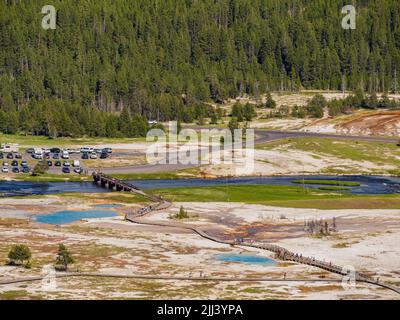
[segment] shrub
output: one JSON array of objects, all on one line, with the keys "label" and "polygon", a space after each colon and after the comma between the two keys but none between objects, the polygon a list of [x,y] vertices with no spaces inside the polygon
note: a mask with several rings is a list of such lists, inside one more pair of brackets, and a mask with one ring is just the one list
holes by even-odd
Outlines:
[{"label": "shrub", "polygon": [[17,265],[24,264],[25,261],[27,261],[26,267],[30,267],[29,259],[31,258],[31,252],[28,246],[24,245],[14,245],[9,252],[8,257],[10,260],[10,264]]}]

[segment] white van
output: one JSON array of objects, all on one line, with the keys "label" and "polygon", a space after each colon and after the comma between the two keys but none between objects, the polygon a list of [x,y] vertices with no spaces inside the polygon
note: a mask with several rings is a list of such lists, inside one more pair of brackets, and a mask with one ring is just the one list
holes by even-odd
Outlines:
[{"label": "white van", "polygon": [[34,148],[34,150],[32,156],[33,158],[38,159],[43,159],[43,149],[41,148]]},{"label": "white van", "polygon": [[69,152],[65,150],[62,152],[62,158],[65,159],[69,159]]},{"label": "white van", "polygon": [[73,167],[78,168],[76,167],[80,167],[80,161],[78,160],[74,160],[73,163]]},{"label": "white van", "polygon": [[3,152],[8,153],[15,152],[13,153],[19,152],[19,144],[9,143],[1,143],[0,148],[0,152]]}]

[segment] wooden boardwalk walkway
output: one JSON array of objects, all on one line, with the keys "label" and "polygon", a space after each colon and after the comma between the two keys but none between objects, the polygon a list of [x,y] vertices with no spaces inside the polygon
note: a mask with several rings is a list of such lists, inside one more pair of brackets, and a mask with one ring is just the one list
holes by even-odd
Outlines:
[{"label": "wooden boardwalk walkway", "polygon": [[108,176],[100,172],[95,171],[91,174],[95,183],[102,187],[117,191],[121,191],[134,193],[142,196],[154,202],[161,202],[163,201],[162,197],[161,197],[147,193],[142,190],[134,185],[126,182],[119,179]]},{"label": "wooden boardwalk walkway", "polygon": [[[55,273],[56,278],[85,277],[93,277],[116,278],[128,279],[147,280],[183,281],[204,282],[280,282],[307,282],[334,283],[339,283],[343,280],[328,278],[322,279],[318,278],[314,279],[299,279],[277,278],[257,278],[235,277],[220,277],[204,276],[200,277],[192,276],[172,276],[150,275],[132,275],[126,274],[104,273],[68,272]],[[0,280],[0,285],[5,285],[29,282],[40,281],[47,278],[47,276],[38,276],[36,277],[28,277],[13,279],[4,279]]]},{"label": "wooden boardwalk walkway", "polygon": [[343,276],[354,277],[356,281],[368,283],[388,289],[400,294],[400,288],[378,281],[369,276],[356,271],[352,275],[352,271],[340,266],[313,258],[303,256],[302,254],[294,253],[282,247],[273,244],[254,242],[244,242],[238,243],[234,241],[228,241],[211,236],[201,229],[188,226],[183,224],[154,222],[145,221],[141,218],[152,212],[166,209],[173,204],[163,199],[160,203],[147,206],[135,211],[126,214],[125,219],[133,223],[145,225],[178,228],[191,231],[208,240],[219,243],[234,246],[249,247],[269,251],[275,253],[277,259],[285,261],[290,261],[319,268],[329,272]]},{"label": "wooden boardwalk walkway", "polygon": [[[125,215],[125,219],[133,223],[151,226],[158,226],[176,228],[187,230],[195,233],[204,238],[214,242],[232,246],[249,247],[269,251],[275,253],[277,259],[294,262],[319,268],[338,275],[345,276],[349,276],[349,271],[342,267],[312,258],[302,256],[302,254],[294,253],[282,247],[272,244],[256,242],[240,242],[223,240],[212,236],[200,229],[177,223],[168,223],[144,221],[142,218],[148,214],[155,211],[164,210],[170,207],[172,203],[156,195],[151,195],[145,192],[133,185],[103,174],[99,172],[93,172],[93,178],[95,182],[102,186],[118,191],[125,191],[139,194],[154,202],[154,203],[130,212]],[[93,273],[69,272],[65,273],[57,273],[56,278],[77,277],[97,277],[120,278],[142,279],[165,280],[200,281],[220,281],[243,282],[343,282],[341,279],[284,279],[262,278],[248,278],[196,277],[167,276],[145,275],[135,275],[115,274]],[[355,281],[366,283],[388,289],[400,294],[400,288],[385,283],[379,282],[367,275],[355,272]],[[44,280],[43,276],[25,278],[0,280],[1,285]]]}]

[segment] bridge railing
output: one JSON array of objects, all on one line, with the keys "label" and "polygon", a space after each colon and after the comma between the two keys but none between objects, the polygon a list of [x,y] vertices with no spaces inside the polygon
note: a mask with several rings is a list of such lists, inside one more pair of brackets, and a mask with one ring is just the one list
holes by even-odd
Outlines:
[{"label": "bridge railing", "polygon": [[100,172],[93,172],[92,174],[93,178],[96,182],[100,181],[114,185],[118,187],[119,189],[132,192],[137,193],[155,202],[163,202],[164,200],[161,196],[153,195],[145,192],[135,185],[121,180],[104,174]]}]

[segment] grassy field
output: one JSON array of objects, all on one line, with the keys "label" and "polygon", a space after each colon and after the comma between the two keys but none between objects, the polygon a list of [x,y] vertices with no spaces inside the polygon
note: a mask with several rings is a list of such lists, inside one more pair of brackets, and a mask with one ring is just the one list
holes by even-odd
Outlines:
[{"label": "grassy field", "polygon": [[145,138],[93,138],[89,137],[79,138],[51,138],[42,136],[18,135],[12,135],[0,134],[0,142],[5,143],[15,143],[20,144],[21,148],[28,147],[40,146],[47,147],[57,147],[81,145],[111,144],[116,143],[123,143],[140,142],[145,141]]},{"label": "grassy field", "polygon": [[57,196],[68,198],[72,198],[86,200],[96,200],[100,199],[109,202],[127,204],[144,203],[148,203],[149,200],[143,196],[139,194],[128,193],[116,192],[112,192],[108,193],[67,193],[57,194]]},{"label": "grassy field", "polygon": [[305,184],[318,185],[337,186],[360,186],[361,184],[357,182],[346,181],[330,180],[294,180],[293,183],[298,184]]},{"label": "grassy field", "polygon": [[157,179],[176,179],[181,178],[183,177],[178,174],[178,172],[161,172],[157,173],[141,173],[121,174],[113,174],[112,176],[119,179],[124,180],[136,180]]},{"label": "grassy field", "polygon": [[[18,181],[33,182],[59,182],[70,181],[75,182],[88,181],[92,181],[91,177],[89,176],[79,175],[75,175],[69,174],[71,175],[63,174],[51,174],[47,173],[42,175],[37,176],[33,176],[29,174],[17,174],[13,176],[13,180],[14,179]],[[2,177],[0,175],[0,182]]]},{"label": "grassy field", "polygon": [[400,195],[367,196],[363,195],[342,194],[316,190],[304,190],[299,187],[262,185],[252,186],[242,185],[240,186],[223,186],[192,188],[176,188],[153,190],[153,192],[173,201],[178,202],[241,202],[253,204],[260,204],[283,207],[304,208],[333,209],[375,209],[379,208],[384,209],[400,209]]},{"label": "grassy field", "polygon": [[[341,159],[345,159],[362,162],[365,161],[371,162],[379,166],[387,166],[400,167],[400,147],[393,143],[368,141],[346,140],[340,140],[328,138],[307,137],[305,138],[293,138],[276,141],[274,141],[257,146],[258,149],[270,150],[282,148],[289,150],[295,154],[296,150],[310,152],[314,154],[333,156]],[[387,173],[395,175],[400,175],[400,169],[389,170],[387,171],[383,168],[381,173]]]},{"label": "grassy field", "polygon": [[[57,182],[70,181],[74,182],[87,181],[92,181],[92,177],[90,176],[71,174],[52,174],[48,173],[37,176],[33,176],[29,174],[10,174],[2,175],[0,172],[0,181],[6,178],[12,178],[13,180],[31,182]],[[197,168],[192,168],[176,171],[167,172],[145,173],[115,174],[112,174],[112,176],[118,179],[125,180],[138,180],[161,179],[184,179],[196,177],[198,176]]]},{"label": "grassy field", "polygon": [[[143,196],[138,194],[117,192],[101,193],[88,193],[68,192],[64,192],[66,193],[61,193],[45,195],[33,195],[15,196],[11,198],[16,199],[40,199],[58,197],[62,200],[65,200],[73,202],[80,201],[95,201],[100,200],[105,203],[122,204],[146,204],[150,201]],[[1,218],[0,220],[0,226],[1,224]]]},{"label": "grassy field", "polygon": [[117,174],[113,174],[112,176],[119,179],[124,180],[136,180],[159,179],[181,179],[197,177],[198,173],[196,168],[189,168],[191,169],[186,169],[182,170],[167,172],[144,173]]},{"label": "grassy field", "polygon": [[320,190],[329,191],[336,191],[351,190],[351,188],[342,186],[325,186],[317,188]]}]

